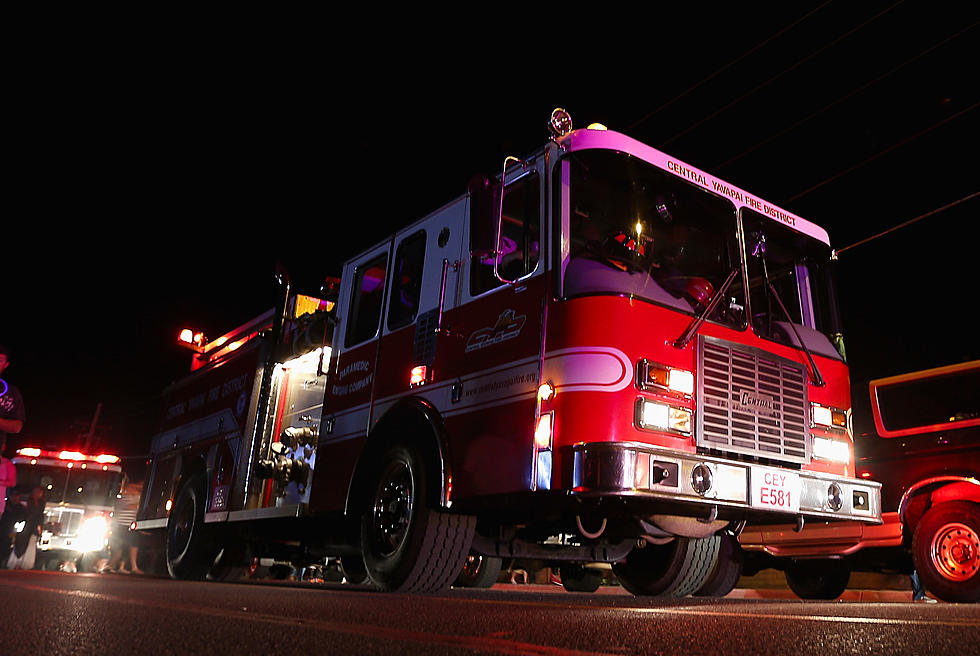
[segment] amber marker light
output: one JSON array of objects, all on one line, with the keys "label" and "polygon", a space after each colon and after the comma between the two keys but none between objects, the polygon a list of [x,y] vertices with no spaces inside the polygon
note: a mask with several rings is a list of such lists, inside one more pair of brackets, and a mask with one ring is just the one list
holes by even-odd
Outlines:
[{"label": "amber marker light", "polygon": [[428,371],[427,366],[421,365],[412,368],[410,372],[410,387],[415,387],[420,386],[426,383]]},{"label": "amber marker light", "polygon": [[535,444],[540,449],[551,449],[553,433],[553,412],[539,416],[534,435]]},{"label": "amber marker light", "polygon": [[548,401],[555,397],[556,391],[554,386],[551,382],[546,382],[537,387],[537,398],[541,401]]}]

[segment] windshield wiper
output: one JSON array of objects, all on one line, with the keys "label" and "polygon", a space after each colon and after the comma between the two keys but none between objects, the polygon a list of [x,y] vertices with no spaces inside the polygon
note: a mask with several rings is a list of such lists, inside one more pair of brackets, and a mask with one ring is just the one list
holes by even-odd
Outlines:
[{"label": "windshield wiper", "polygon": [[688,326],[684,333],[672,344],[677,348],[684,348],[697,332],[706,319],[711,315],[724,297],[728,289],[738,274],[738,267],[732,269],[722,286],[714,295],[708,304],[694,319]]},{"label": "windshield wiper", "polygon": [[769,278],[765,256],[766,252],[765,241],[765,236],[761,233],[751,255],[759,258],[762,264],[763,276],[767,287],[783,313],[798,342],[809,362],[811,370],[811,378],[814,384],[819,387],[825,386],[825,382],[810,351],[805,344],[801,336],[797,330],[793,320]]}]

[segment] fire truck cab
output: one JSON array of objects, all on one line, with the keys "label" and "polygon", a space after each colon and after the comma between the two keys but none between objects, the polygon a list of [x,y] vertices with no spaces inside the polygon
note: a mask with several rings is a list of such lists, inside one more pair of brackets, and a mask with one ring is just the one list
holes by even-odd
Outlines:
[{"label": "fire truck cab", "polygon": [[556,109],[551,141],[527,159],[508,158],[499,177],[474,179],[467,193],[345,262],[335,308],[300,316],[289,293],[264,320],[214,343],[165,409],[169,424],[153,441],[151,471],[137,528],[160,533],[173,576],[222,576],[221,560],[274,553],[340,556],[347,571],[363,573],[382,590],[429,591],[452,585],[466,559],[532,558],[559,564],[566,586],[574,586],[590,563],[610,563],[621,584],[638,595],[725,594],[738,578],[733,543],[744,522],[846,520],[880,523],[879,485],[854,477],[849,388],[833,289],[832,254],[825,230],[629,137],[597,127],[572,131],[568,113]]}]

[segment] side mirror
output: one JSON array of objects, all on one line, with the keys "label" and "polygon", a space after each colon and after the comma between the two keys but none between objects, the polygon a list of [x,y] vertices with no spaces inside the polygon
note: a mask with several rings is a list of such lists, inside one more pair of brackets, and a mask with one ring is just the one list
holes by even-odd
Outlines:
[{"label": "side mirror", "polygon": [[470,199],[470,228],[471,232],[470,243],[471,256],[476,257],[492,256],[496,250],[496,237],[497,227],[495,219],[494,199],[496,187],[493,181],[485,176],[477,176],[470,181],[468,188]]}]

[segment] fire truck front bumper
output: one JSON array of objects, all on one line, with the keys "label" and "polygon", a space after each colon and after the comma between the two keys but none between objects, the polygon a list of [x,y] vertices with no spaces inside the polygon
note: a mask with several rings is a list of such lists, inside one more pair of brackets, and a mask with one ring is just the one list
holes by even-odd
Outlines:
[{"label": "fire truck front bumper", "polygon": [[870,524],[882,523],[880,483],[820,473],[730,460],[636,444],[612,443],[577,444],[572,450],[571,493],[581,497],[632,497],[676,504],[693,510],[717,508],[719,517],[748,519],[762,523],[785,522],[792,518],[850,520]]}]

